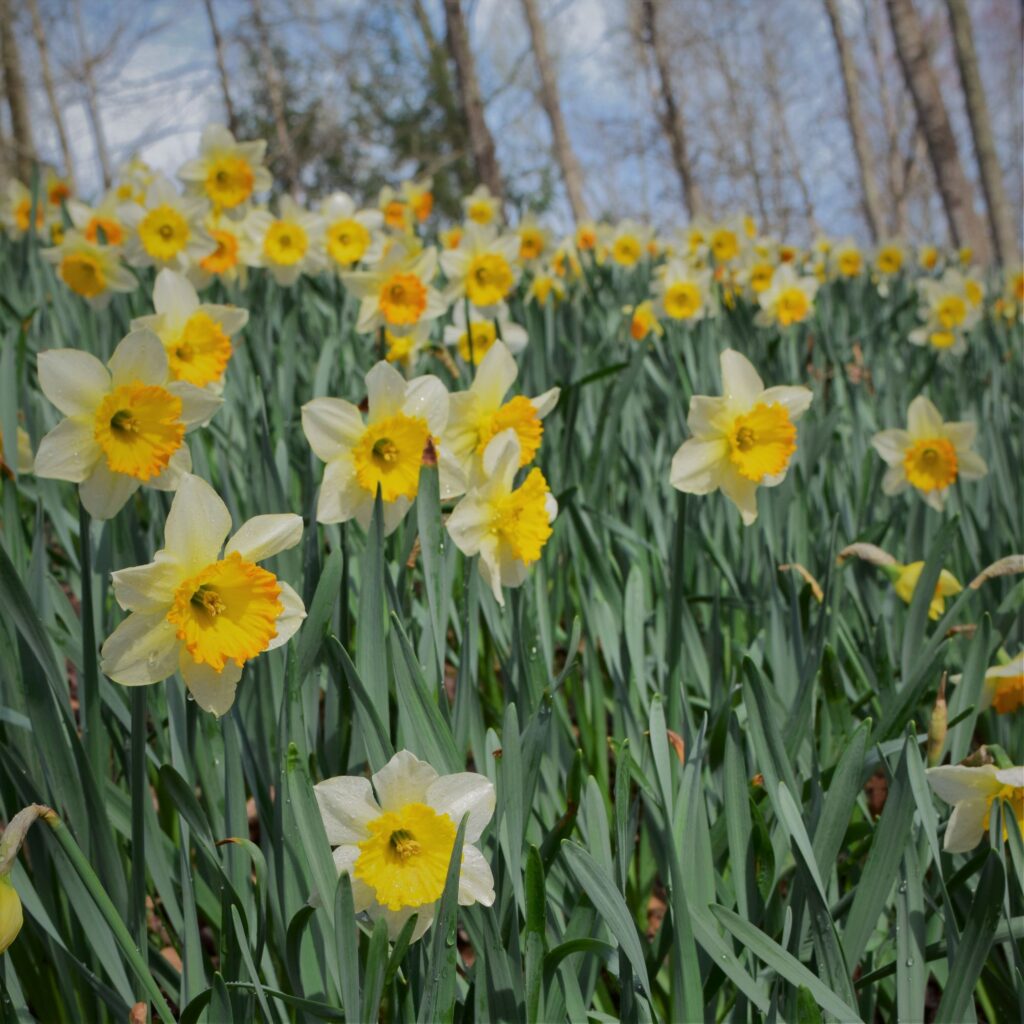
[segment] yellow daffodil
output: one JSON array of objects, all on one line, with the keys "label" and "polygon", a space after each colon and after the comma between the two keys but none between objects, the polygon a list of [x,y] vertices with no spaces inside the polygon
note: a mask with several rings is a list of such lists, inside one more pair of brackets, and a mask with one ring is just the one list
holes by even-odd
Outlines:
[{"label": "yellow daffodil", "polygon": [[374,236],[383,227],[384,217],[378,210],[358,209],[352,197],[343,192],[335,192],[324,201],[320,209],[320,216],[325,226],[324,233],[325,249],[329,264],[337,270],[346,270],[365,260],[372,262],[375,258]]},{"label": "yellow daffodil", "polygon": [[436,319],[447,310],[447,302],[432,284],[437,269],[437,251],[431,247],[416,253],[400,242],[395,242],[385,253],[382,259],[371,269],[342,274],[343,285],[361,302],[356,327],[358,333],[372,333],[382,326],[396,335],[411,333],[418,324]]},{"label": "yellow daffodil", "polygon": [[121,246],[126,240],[127,232],[119,211],[121,203],[114,189],[110,189],[94,207],[74,199],[68,201],[67,208],[73,225],[89,242],[102,245]]},{"label": "yellow daffodil", "polygon": [[371,920],[385,919],[392,941],[412,915],[418,916],[411,940],[417,941],[432,924],[445,883],[459,824],[468,815],[458,885],[458,905],[492,905],[495,897],[492,871],[476,844],[494,814],[496,799],[493,784],[482,774],[463,772],[441,776],[428,764],[402,749],[370,780],[360,776],[343,776],[326,779],[313,788],[338,873],[350,876],[356,913],[366,912]]},{"label": "yellow daffodil", "polygon": [[132,228],[125,245],[126,258],[131,265],[185,270],[213,252],[216,246],[204,224],[206,205],[203,200],[180,195],[167,179],[161,177],[154,180],[147,190],[144,204],[129,203],[120,207],[120,215],[123,222]]},{"label": "yellow daffodil", "polygon": [[721,265],[731,263],[741,255],[741,243],[746,234],[743,224],[732,221],[712,226],[707,235],[707,244],[715,263]]},{"label": "yellow daffodil", "polygon": [[198,157],[185,163],[178,171],[178,176],[194,194],[203,195],[217,211],[243,212],[247,203],[257,194],[268,192],[273,184],[271,174],[263,164],[267,145],[265,140],[238,142],[227,128],[218,124],[211,124],[204,129],[200,141],[200,152]]},{"label": "yellow daffodil", "polygon": [[386,362],[400,367],[407,376],[412,371],[420,355],[431,346],[432,323],[424,321],[417,325],[411,332],[401,335],[395,334],[385,328],[384,335],[386,349],[385,356]]},{"label": "yellow daffodil", "polygon": [[[29,232],[32,216],[32,195],[29,189],[19,181],[12,179],[7,182],[3,203],[0,206],[0,215],[5,231],[17,240]],[[46,225],[47,215],[45,196],[41,196],[37,202],[35,214],[35,233],[42,233]]]},{"label": "yellow daffodil", "polygon": [[42,250],[42,257],[55,266],[59,278],[71,290],[86,300],[96,310],[106,308],[115,293],[133,292],[138,283],[131,271],[121,263],[121,248],[111,245],[102,245],[89,241],[77,231],[67,231],[57,247]]},{"label": "yellow daffodil", "polygon": [[738,507],[745,525],[751,525],[757,518],[756,490],[758,486],[774,487],[783,481],[797,446],[797,421],[811,404],[812,394],[807,388],[796,386],[778,386],[766,389],[751,363],[738,352],[727,350],[721,356],[722,397],[694,396],[691,400],[687,423],[694,436],[680,447],[673,458],[670,479],[672,486],[687,493],[707,494],[719,489]]},{"label": "yellow daffodil", "polygon": [[445,295],[447,301],[451,303],[465,296],[471,304],[480,310],[490,310],[502,303],[515,286],[519,276],[518,258],[520,245],[518,237],[513,234],[498,235],[494,227],[482,227],[471,223],[466,228],[457,248],[444,250],[440,256],[441,267],[449,282]]},{"label": "yellow daffodil", "polygon": [[980,300],[975,302],[969,297],[966,278],[958,270],[947,270],[940,279],[922,278],[916,283],[920,302],[918,314],[924,325],[911,331],[908,339],[915,345],[927,346],[956,355],[962,354],[966,349],[965,334],[978,323],[981,315]]},{"label": "yellow daffodil", "polygon": [[897,275],[905,268],[907,261],[907,249],[901,241],[895,239],[884,242],[876,248],[873,259],[873,270],[881,277],[888,278]]},{"label": "yellow daffodil", "polygon": [[989,764],[975,767],[960,765],[947,765],[927,769],[926,774],[931,787],[939,798],[954,807],[944,835],[943,849],[949,853],[966,853],[975,848],[989,830],[992,807],[997,802],[1002,803],[1004,815],[1012,815],[1024,832],[1024,767],[1017,766],[1003,769]]},{"label": "yellow daffodil", "polygon": [[444,327],[444,341],[446,345],[456,347],[462,360],[472,366],[478,365],[497,340],[501,339],[513,354],[518,354],[526,347],[528,336],[525,329],[511,320],[507,306],[502,302],[485,313],[471,306],[468,331],[465,304],[457,302],[453,307],[453,323]]},{"label": "yellow daffodil", "polygon": [[300,595],[258,563],[300,543],[303,519],[295,514],[263,515],[250,519],[228,538],[232,523],[229,510],[210,485],[198,477],[186,473],[171,504],[165,527],[165,547],[155,553],[153,562],[112,573],[112,586],[119,605],[131,613],[104,642],[101,653],[103,673],[116,682],[129,686],[154,684],[178,671],[199,706],[217,715],[225,714],[234,702],[236,688],[246,662],[287,642],[306,616]]},{"label": "yellow daffodil", "polygon": [[691,324],[713,314],[710,291],[711,283],[711,270],[707,268],[697,269],[689,261],[673,260],[658,270],[658,281],[654,285],[655,308],[659,317]]},{"label": "yellow daffodil", "polygon": [[539,559],[543,548],[552,533],[551,525],[557,514],[557,503],[541,470],[535,467],[530,469],[520,486],[514,486],[515,476],[524,461],[518,433],[513,427],[494,436],[483,451],[479,472],[474,474],[466,493],[456,505],[447,521],[447,529],[457,547],[468,557],[477,556],[479,572],[499,605],[504,605],[503,587],[518,587],[525,581],[530,565]]},{"label": "yellow daffodil", "polygon": [[418,223],[422,224],[429,219],[433,210],[434,200],[431,179],[419,181],[408,180],[403,182],[400,189],[402,196]]},{"label": "yellow daffodil", "polygon": [[250,265],[266,268],[279,286],[292,287],[302,274],[315,274],[323,268],[323,222],[318,215],[305,210],[287,194],[278,199],[276,218],[266,209],[252,210],[246,218],[245,227],[250,246],[246,250],[246,257]]},{"label": "yellow daffodil", "polygon": [[528,215],[522,219],[514,231],[519,239],[519,259],[521,263],[527,264],[542,258],[547,251],[549,244],[549,235],[547,229],[541,226],[533,216]]},{"label": "yellow daffodil", "polygon": [[612,262],[624,267],[635,267],[647,251],[647,246],[652,234],[650,229],[629,218],[618,223],[607,235],[605,242]]},{"label": "yellow daffodil", "polygon": [[502,220],[501,201],[489,191],[486,185],[481,184],[462,200],[463,209],[466,220],[480,226],[496,225]]},{"label": "yellow daffodil", "polygon": [[1006,663],[989,668],[985,673],[980,709],[984,710],[992,706],[998,714],[1008,714],[1024,706],[1024,650]]},{"label": "yellow daffodil", "polygon": [[914,488],[931,508],[942,511],[949,489],[958,479],[975,480],[987,475],[987,464],[972,448],[978,427],[972,422],[944,422],[934,404],[923,396],[918,396],[909,405],[907,429],[888,429],[875,434],[871,439],[872,445],[889,467],[883,480],[883,491],[890,495],[898,494],[909,486]]},{"label": "yellow daffodil", "polygon": [[[909,605],[917,588],[924,565],[922,560],[905,565],[897,563],[884,568],[891,578],[896,593],[904,603]],[[958,580],[947,570],[943,569],[936,584],[933,596],[929,606],[929,618],[934,621],[939,620],[945,609],[945,598],[957,595],[963,590]]]},{"label": "yellow daffodil", "polygon": [[769,286],[758,294],[759,311],[754,318],[758,326],[779,326],[784,328],[807,321],[813,311],[818,282],[814,276],[799,276],[790,264],[783,264],[775,269]]},{"label": "yellow daffodil", "polygon": [[232,337],[244,327],[248,320],[248,311],[235,306],[200,304],[197,293],[187,278],[173,271],[164,269],[157,276],[153,293],[154,314],[132,320],[132,329],[147,328],[157,334],[166,349],[172,379],[185,381],[198,387],[221,386],[224,373],[232,354]]},{"label": "yellow daffodil", "polygon": [[653,334],[658,337],[664,336],[664,329],[659,321],[652,300],[646,300],[633,307],[625,307],[622,312],[629,317],[629,325],[630,335],[634,341],[641,342]]},{"label": "yellow daffodil", "polygon": [[406,381],[395,368],[382,360],[366,374],[367,408],[366,420],[355,404],[336,398],[316,398],[302,407],[302,428],[314,453],[326,464],[317,507],[318,522],[335,523],[356,519],[364,529],[369,526],[379,486],[382,501],[385,533],[391,533],[401,522],[418,492],[420,472],[426,445],[444,429],[448,416],[448,392],[435,376],[422,376]]},{"label": "yellow daffodil", "polygon": [[523,467],[531,462],[540,446],[543,434],[542,420],[557,404],[561,389],[555,387],[534,398],[515,396],[505,402],[505,396],[516,380],[518,367],[507,344],[496,340],[480,361],[472,384],[468,390],[451,393],[447,425],[441,436],[439,465],[442,496],[453,497],[463,492],[482,467],[482,459],[491,439],[510,428],[516,433],[519,444],[518,450]]},{"label": "yellow daffodil", "polygon": [[860,276],[864,268],[864,256],[860,247],[849,238],[832,246],[830,253],[831,262],[835,272],[840,278],[850,279]]},{"label": "yellow daffodil", "polygon": [[141,485],[175,491],[183,474],[191,469],[191,456],[184,439],[185,433],[208,421],[222,402],[220,398],[183,381],[171,381],[166,350],[156,335],[147,330],[136,330],[122,340],[106,366],[88,352],[70,349],[42,351],[38,358],[39,385],[46,396],[66,417],[41,440],[33,468],[36,476],[78,483],[81,502],[94,519],[111,519]]},{"label": "yellow daffodil", "polygon": [[547,305],[549,298],[553,304],[562,300],[565,296],[565,286],[561,278],[553,272],[549,266],[543,264],[533,272],[525,294],[525,301],[532,301],[541,306]]},{"label": "yellow daffodil", "polygon": [[233,219],[211,211],[204,224],[216,247],[212,252],[188,268],[188,278],[196,289],[203,290],[216,278],[227,283],[240,281],[244,284],[247,278],[247,267],[242,261],[242,255],[248,245],[245,219]]}]

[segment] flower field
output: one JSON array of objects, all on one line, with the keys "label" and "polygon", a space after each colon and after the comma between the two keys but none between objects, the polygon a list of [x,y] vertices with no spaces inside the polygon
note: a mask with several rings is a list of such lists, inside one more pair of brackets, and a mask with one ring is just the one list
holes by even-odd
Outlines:
[{"label": "flower field", "polygon": [[633,221],[583,223],[567,234],[528,217],[510,225],[485,187],[464,198],[461,224],[437,216],[428,182],[407,182],[376,197],[260,201],[272,185],[261,142],[241,143],[215,125],[174,182],[135,162],[90,206],[44,173],[7,191],[0,242],[0,821],[0,1021],[919,1021],[1016,1020],[1024,1003],[1024,591],[1021,518],[1024,505],[1024,273],[972,264],[971,254],[892,241],[873,249],[825,236],[806,247],[768,236],[745,215],[657,231]]}]

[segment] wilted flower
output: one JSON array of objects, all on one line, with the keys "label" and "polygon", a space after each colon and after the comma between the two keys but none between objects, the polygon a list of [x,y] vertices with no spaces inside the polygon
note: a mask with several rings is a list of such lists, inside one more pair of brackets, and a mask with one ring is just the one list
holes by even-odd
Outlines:
[{"label": "wilted flower", "polygon": [[954,808],[946,828],[943,847],[949,853],[965,853],[975,848],[989,829],[989,822],[993,803],[1002,802],[1004,813],[1014,816],[1019,827],[1024,833],[1024,767],[1019,766],[1001,769],[991,764],[974,767],[959,765],[947,765],[927,769],[926,776],[937,796]]},{"label": "wilted flower", "polygon": [[179,670],[192,696],[203,709],[222,716],[231,707],[244,664],[264,651],[281,646],[296,632],[305,616],[304,604],[292,587],[256,564],[298,544],[302,533],[302,517],[293,514],[261,515],[248,520],[225,542],[231,528],[231,513],[212,487],[198,476],[184,475],[167,516],[164,548],[156,552],[153,562],[112,573],[113,592],[120,606],[131,613],[106,640],[101,651],[103,673],[116,682],[130,686],[157,683]]},{"label": "wilted flower", "polygon": [[[904,565],[897,563],[884,569],[892,580],[896,593],[905,603],[909,605],[917,588],[924,565],[923,560]],[[929,618],[934,621],[939,619],[945,610],[945,598],[959,594],[963,588],[957,579],[947,570],[943,569],[935,586],[933,597],[929,605]]]}]

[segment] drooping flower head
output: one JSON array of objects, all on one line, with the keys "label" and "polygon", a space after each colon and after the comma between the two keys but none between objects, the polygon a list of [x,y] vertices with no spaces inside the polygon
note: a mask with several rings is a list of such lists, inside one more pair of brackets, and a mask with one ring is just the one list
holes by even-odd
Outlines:
[{"label": "drooping flower head", "polygon": [[459,878],[458,901],[462,907],[478,903],[489,907],[495,899],[492,870],[476,845],[493,814],[496,801],[494,787],[486,777],[469,771],[440,776],[430,765],[403,749],[369,780],[360,776],[340,776],[317,783],[314,791],[339,875],[346,872],[351,878],[355,910],[386,921],[392,941],[413,914],[418,916],[412,940],[420,939],[434,919],[444,887],[459,825],[468,814]]},{"label": "drooping flower head", "polygon": [[381,493],[385,534],[396,529],[416,497],[425,448],[444,428],[448,415],[448,392],[435,376],[421,376],[408,381],[392,366],[383,361],[376,364],[366,375],[368,409],[365,421],[357,405],[338,398],[316,398],[302,407],[302,428],[316,456],[326,463],[317,509],[318,522],[335,523],[356,519],[365,530],[370,524],[378,487]]},{"label": "drooping flower head", "polygon": [[974,767],[959,765],[946,765],[927,769],[926,776],[937,796],[954,808],[946,828],[943,847],[949,853],[965,853],[975,848],[988,831],[993,804],[1002,803],[1003,813],[1015,817],[1019,828],[1024,832],[1024,767],[1019,766],[1001,769],[991,764]]},{"label": "drooping flower head", "polygon": [[165,524],[165,547],[155,553],[153,562],[112,573],[113,592],[120,606],[131,613],[106,640],[101,651],[103,672],[114,681],[129,686],[156,683],[179,671],[193,697],[203,709],[221,716],[231,707],[245,662],[285,643],[299,627],[306,614],[302,600],[290,586],[256,563],[295,546],[302,537],[302,518],[293,514],[261,515],[248,520],[228,539],[232,521],[227,507],[209,484],[190,473],[182,479]]},{"label": "drooping flower head", "polygon": [[673,459],[670,479],[672,486],[687,493],[706,494],[719,489],[739,508],[744,525],[751,525],[757,518],[756,490],[758,486],[774,487],[783,481],[797,446],[796,422],[810,406],[812,394],[807,388],[796,386],[778,386],[766,389],[751,363],[741,354],[730,349],[721,354],[722,397],[696,396],[691,399],[687,423],[694,436],[680,446]]},{"label": "drooping flower head", "polygon": [[36,476],[78,482],[80,498],[87,511],[96,519],[111,519],[141,485],[175,491],[182,476],[191,470],[191,457],[183,436],[210,419],[221,403],[221,399],[186,382],[171,380],[166,350],[156,335],[142,328],[129,334],[118,346],[106,367],[88,352],[70,349],[43,351],[38,358],[39,384],[46,396],[66,417],[41,440],[33,468]]},{"label": "drooping flower head", "polygon": [[[903,602],[909,605],[917,588],[924,565],[923,560],[904,565],[897,563],[886,569],[893,581],[894,590]],[[962,590],[962,586],[953,574],[947,570],[943,569],[935,586],[933,595],[929,605],[929,618],[934,621],[939,619],[945,610],[945,598],[959,594]]]}]

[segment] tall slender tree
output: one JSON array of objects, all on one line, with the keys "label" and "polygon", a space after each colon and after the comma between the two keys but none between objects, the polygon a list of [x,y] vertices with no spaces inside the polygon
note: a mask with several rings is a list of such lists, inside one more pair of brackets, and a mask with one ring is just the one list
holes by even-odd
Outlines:
[{"label": "tall slender tree", "polygon": [[15,151],[14,166],[20,178],[27,182],[31,175],[35,152],[25,84],[11,6],[9,0],[0,0],[0,49],[2,53],[4,91],[6,95],[11,117],[12,140]]},{"label": "tall slender tree", "polygon": [[225,56],[225,49],[223,40],[212,0],[203,0],[205,10],[210,28],[219,81],[224,102],[227,125],[232,134],[237,134],[237,119],[232,98]]},{"label": "tall slender tree", "polygon": [[987,263],[990,255],[988,239],[981,220],[974,209],[972,190],[962,165],[956,140],[926,44],[923,25],[912,0],[887,0],[887,9],[898,56],[908,88],[913,98],[918,121],[924,137],[954,244],[971,246],[979,262]]},{"label": "tall slender tree", "polygon": [[966,104],[981,181],[987,207],[991,235],[997,258],[1003,262],[1009,262],[1016,251],[1016,233],[995,143],[988,106],[980,74],[970,14],[965,0],[947,0],[955,53]]},{"label": "tall slender tree", "polygon": [[63,109],[58,99],[50,59],[47,38],[39,6],[38,0],[28,0],[28,7],[30,14],[33,34],[39,56],[39,68],[50,114],[57,136],[66,175],[73,187],[74,181],[74,163],[65,122]]},{"label": "tall slender tree", "polygon": [[547,44],[546,32],[535,0],[521,0],[530,35],[532,47],[540,81],[540,99],[550,124],[555,158],[559,166],[570,205],[576,222],[587,218],[587,209],[583,194],[583,178],[581,169],[566,128],[559,95],[557,77]]},{"label": "tall slender tree", "polygon": [[94,70],[94,65],[100,58],[90,50],[81,7],[81,0],[73,0],[73,11],[76,35],[80,57],[79,74],[84,96],[85,105],[93,135],[95,149],[105,187],[109,186],[112,180],[112,164],[107,143]]}]

